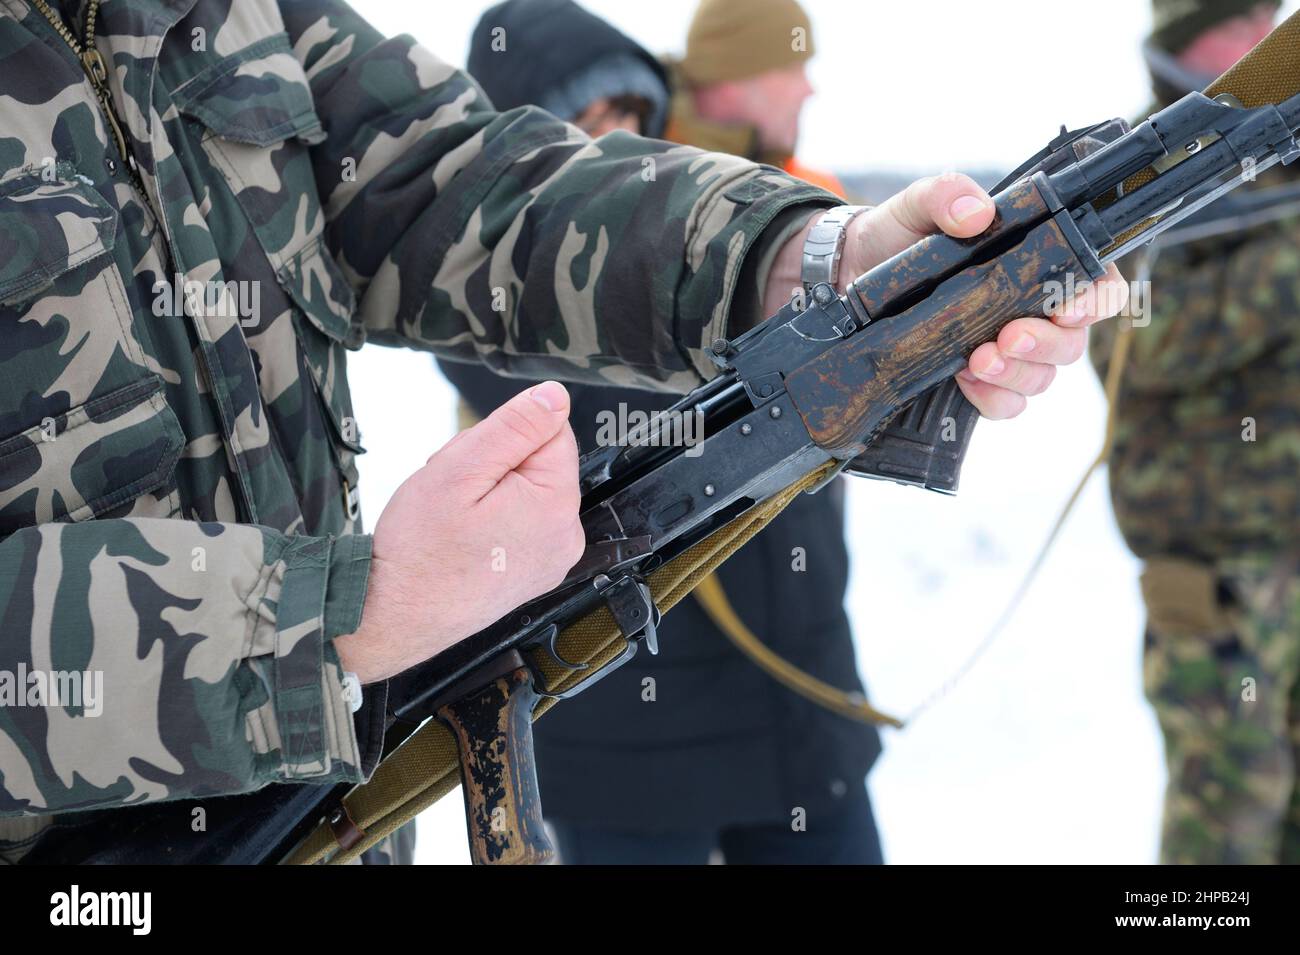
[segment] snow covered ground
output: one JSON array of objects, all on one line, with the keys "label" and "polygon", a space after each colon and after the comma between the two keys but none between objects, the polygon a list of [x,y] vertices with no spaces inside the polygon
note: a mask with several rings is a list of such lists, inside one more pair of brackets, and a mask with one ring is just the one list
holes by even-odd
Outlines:
[{"label": "snow covered ground", "polygon": [[[1159,735],[1140,686],[1141,611],[1134,563],[1113,526],[1102,475],[1094,479],[1013,623],[961,683],[906,730],[886,733],[886,752],[869,780],[890,862],[1152,862],[1156,856],[1163,769]],[[1023,0],[974,5],[955,0],[908,4],[838,0],[805,0],[818,29],[814,79],[821,92],[805,111],[805,161],[841,170],[1010,167],[1048,140],[1062,121],[1072,126],[1139,110],[1147,98],[1137,42],[1150,23],[1146,5],[1132,0],[1047,4]],[[1105,402],[1087,364],[1065,370],[1054,388],[1013,423],[980,423],[956,499],[859,479],[850,484],[851,609],[857,628],[860,664],[876,706],[906,714],[957,670],[998,615],[1101,439]],[[399,483],[453,433],[453,397],[427,356],[373,347],[350,357],[356,408],[369,452],[361,461],[363,511],[372,524]],[[484,2],[413,4],[396,0],[352,0],[382,31],[413,33],[440,55],[459,64]],[[589,6],[658,51],[680,49],[694,0],[590,0]],[[467,862],[460,799],[452,795],[420,817],[418,859],[423,862]]]}]

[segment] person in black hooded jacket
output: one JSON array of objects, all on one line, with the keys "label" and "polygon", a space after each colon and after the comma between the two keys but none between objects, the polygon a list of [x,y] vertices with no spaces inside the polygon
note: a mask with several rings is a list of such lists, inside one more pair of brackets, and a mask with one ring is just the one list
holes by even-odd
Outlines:
[{"label": "person in black hooded jacket", "polygon": [[[665,617],[659,630],[659,656],[644,652],[535,724],[535,742],[544,813],[555,829],[561,861],[568,863],[705,863],[719,853],[729,863],[879,863],[882,852],[864,779],[881,748],[875,728],[827,711],[779,684],[733,647],[698,600],[685,599]],[[486,11],[473,33],[467,68],[499,110],[536,104],[598,136],[620,128],[656,137],[663,132],[670,97],[664,68],[640,45],[570,0],[509,0]],[[819,494],[802,497],[722,566],[717,577],[743,621],[766,645],[810,675],[847,692],[863,693],[843,601],[849,571],[843,535],[843,491],[838,481]],[[602,412],[663,410],[677,396],[613,387],[570,386],[572,425],[582,451],[595,447]],[[481,367],[440,360],[441,370],[462,395],[464,420],[480,419],[533,382],[497,377]]]}]

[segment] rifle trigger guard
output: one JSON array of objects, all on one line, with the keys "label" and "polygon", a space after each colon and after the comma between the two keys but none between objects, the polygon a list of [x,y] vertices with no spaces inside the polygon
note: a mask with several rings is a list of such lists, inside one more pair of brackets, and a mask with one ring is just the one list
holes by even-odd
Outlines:
[{"label": "rifle trigger guard", "polygon": [[[538,696],[561,700],[568,699],[582,692],[633,658],[643,641],[652,654],[658,654],[657,627],[662,615],[654,603],[649,586],[639,576],[627,575],[613,582],[606,575],[598,575],[593,582],[625,640],[625,646],[620,656],[567,690],[559,692],[536,691]],[[564,660],[555,644],[559,628],[552,624],[543,644],[550,656],[561,665],[575,671],[591,669],[588,663],[575,664]]]}]

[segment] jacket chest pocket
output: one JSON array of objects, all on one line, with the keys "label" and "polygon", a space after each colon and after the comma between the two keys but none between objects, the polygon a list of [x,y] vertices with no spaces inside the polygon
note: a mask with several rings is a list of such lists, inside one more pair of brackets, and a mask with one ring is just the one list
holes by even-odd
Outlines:
[{"label": "jacket chest pocket", "polygon": [[[305,486],[316,482],[314,455],[323,450],[342,477],[331,490],[341,490],[340,499],[306,486],[302,488],[309,527],[340,532],[355,516],[356,454],[362,452],[345,373],[347,349],[359,347],[364,339],[353,319],[356,310],[354,292],[324,242],[325,217],[321,206],[309,146],[325,138],[307,81],[284,33],[263,38],[216,62],[171,95],[179,111],[195,123],[204,157],[227,191],[209,193],[207,218],[224,258],[234,262],[247,255],[252,242],[265,260],[260,271],[273,276],[282,308],[264,306],[256,327],[245,329],[250,346],[257,354],[270,402],[303,386],[315,393],[316,411],[307,411],[300,402],[288,402],[300,424],[285,424],[280,434]],[[298,346],[296,357],[284,349],[291,336]],[[306,368],[310,382],[299,382],[301,368]]]},{"label": "jacket chest pocket", "polygon": [[185,440],[179,423],[164,399],[162,379],[149,369],[123,280],[113,257],[117,213],[91,185],[60,163],[51,176],[20,172],[0,184],[0,536],[40,523],[126,515],[171,517],[178,512],[173,470]]}]

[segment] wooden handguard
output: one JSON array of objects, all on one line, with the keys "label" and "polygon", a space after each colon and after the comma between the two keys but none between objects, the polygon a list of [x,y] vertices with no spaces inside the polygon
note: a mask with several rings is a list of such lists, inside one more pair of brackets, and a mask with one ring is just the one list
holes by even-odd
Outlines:
[{"label": "wooden handguard", "polygon": [[[851,290],[873,316],[888,315],[786,375],[786,388],[816,444],[838,456],[858,454],[879,431],[890,413],[961,370],[976,346],[994,339],[1005,324],[1018,316],[1045,315],[1045,305],[1052,296],[1046,284],[1073,272],[1081,283],[1095,275],[1077,257],[1055,219],[1044,219],[1011,248],[997,254],[996,245],[1017,224],[1047,216],[1046,204],[1033,183],[1025,180],[998,196],[998,215],[988,231],[969,241],[934,235],[862,277]],[[906,300],[919,285],[918,277],[949,261],[993,256],[956,273],[915,304],[891,316],[890,303]]]},{"label": "wooden handguard", "polygon": [[532,673],[516,650],[493,662],[500,674],[478,673],[489,681],[460,695],[458,689],[449,694],[450,701],[438,707],[435,716],[451,730],[457,741],[472,860],[476,864],[546,864],[555,855],[544,828],[533,747],[532,712],[537,699]]}]

